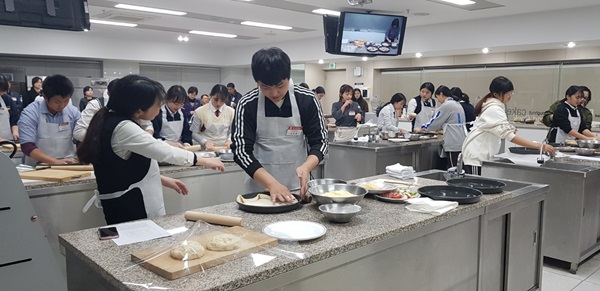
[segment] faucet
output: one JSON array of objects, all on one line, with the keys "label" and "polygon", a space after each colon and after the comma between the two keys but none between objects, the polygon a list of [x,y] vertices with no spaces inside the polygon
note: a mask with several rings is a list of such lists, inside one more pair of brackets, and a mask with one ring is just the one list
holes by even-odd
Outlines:
[{"label": "faucet", "polygon": [[[537,163],[540,164],[540,165],[545,163],[545,161],[543,157],[543,149],[545,144],[548,144],[548,142],[547,138],[543,140],[540,146],[540,154],[538,158],[537,159]],[[554,157],[550,156],[551,159]]]},{"label": "faucet", "polygon": [[457,165],[456,167],[452,167],[448,169],[448,177],[446,177],[447,179],[454,178],[459,178],[464,177],[463,168],[463,164],[462,153],[460,153],[457,158]]}]

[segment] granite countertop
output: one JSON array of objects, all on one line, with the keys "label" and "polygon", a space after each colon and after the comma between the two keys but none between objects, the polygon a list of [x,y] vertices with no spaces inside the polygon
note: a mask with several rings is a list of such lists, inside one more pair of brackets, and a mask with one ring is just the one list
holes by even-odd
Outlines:
[{"label": "granite countertop", "polygon": [[[371,244],[462,214],[473,211],[484,211],[487,206],[524,194],[515,192],[503,192],[495,195],[484,195],[479,203],[463,205],[440,216],[411,212],[405,209],[403,204],[385,203],[366,197],[358,204],[362,207],[362,212],[347,224],[336,224],[328,222],[319,211],[315,203],[304,205],[298,210],[280,214],[254,214],[240,211],[234,202],[199,209],[195,211],[241,217],[244,221],[244,227],[258,231],[270,223],[286,220],[304,220],[317,222],[326,226],[327,232],[323,237],[309,241],[297,243],[280,242],[278,246],[262,251],[263,255],[277,257],[261,265],[256,265],[251,255],[241,257],[210,269],[170,281],[140,266],[129,267],[133,265],[130,261],[130,254],[151,247],[169,245],[177,241],[177,237],[171,237],[118,247],[111,241],[98,241],[96,229],[89,229],[60,235],[60,243],[86,264],[120,290],[146,290],[137,284],[150,284],[155,287],[162,287],[178,290],[233,290],[301,267],[316,262]],[[193,223],[184,221],[183,213],[158,218],[153,221],[168,230],[184,226],[190,228]],[[442,184],[445,182],[418,178],[418,182],[421,186]],[[394,179],[387,175],[380,175],[354,181],[359,182],[382,178]],[[303,254],[300,259],[282,255],[291,252]],[[213,226],[218,229],[223,227]]]},{"label": "granite countertop", "polygon": [[381,140],[375,143],[371,142],[370,143],[364,142],[351,142],[353,141],[345,142],[330,142],[330,147],[334,146],[357,148],[373,150],[392,150],[405,147],[413,147],[426,146],[434,144],[440,144],[444,141],[441,135],[436,138],[425,139],[417,141],[399,142],[391,142],[387,140]]},{"label": "granite countertop", "polygon": [[[74,179],[63,182],[38,181],[34,182],[29,182],[25,183],[25,190],[31,190],[45,188],[67,186],[67,185],[90,184],[95,184],[96,180],[92,172],[92,176]],[[167,175],[175,173],[188,172],[209,169],[201,166],[183,166],[169,165],[167,166],[160,166],[160,173],[163,175]],[[234,162],[224,162],[225,168],[234,166],[237,167],[237,164]]]}]

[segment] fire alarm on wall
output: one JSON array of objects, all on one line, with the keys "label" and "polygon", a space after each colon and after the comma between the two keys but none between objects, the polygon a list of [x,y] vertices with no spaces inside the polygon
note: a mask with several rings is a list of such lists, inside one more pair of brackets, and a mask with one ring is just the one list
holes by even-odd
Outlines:
[{"label": "fire alarm on wall", "polygon": [[354,70],[354,76],[358,77],[362,76],[362,67],[355,67]]}]

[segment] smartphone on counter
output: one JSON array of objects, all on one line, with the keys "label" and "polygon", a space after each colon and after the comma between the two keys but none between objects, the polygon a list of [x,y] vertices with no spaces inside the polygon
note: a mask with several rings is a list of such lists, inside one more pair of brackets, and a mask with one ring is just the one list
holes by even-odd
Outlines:
[{"label": "smartphone on counter", "polygon": [[114,239],[119,237],[118,231],[116,227],[104,227],[98,229],[99,235],[100,240],[105,240]]}]

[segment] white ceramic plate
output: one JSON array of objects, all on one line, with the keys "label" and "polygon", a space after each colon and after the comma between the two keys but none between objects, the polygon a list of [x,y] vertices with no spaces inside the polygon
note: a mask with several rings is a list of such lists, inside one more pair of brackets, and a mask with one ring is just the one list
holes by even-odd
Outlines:
[{"label": "white ceramic plate", "polygon": [[282,221],[274,223],[268,225],[263,228],[263,233],[268,235],[282,240],[293,241],[301,241],[310,240],[318,238],[322,236],[326,233],[326,228],[321,224],[315,222],[305,221]]},{"label": "white ceramic plate", "polygon": [[409,140],[410,139],[402,138],[389,138],[388,141],[393,142],[408,142]]},{"label": "white ceramic plate", "polygon": [[[380,194],[395,190],[400,186],[396,184],[385,183],[386,179],[378,179],[376,180],[368,181],[357,184],[357,185],[367,189],[369,194]],[[365,184],[370,184],[374,185],[378,187],[377,189],[369,189],[363,186]]]},{"label": "white ceramic plate", "polygon": [[383,197],[379,195],[376,195],[377,199],[385,202],[394,203],[406,203],[407,200],[420,197],[420,193],[416,195],[406,199],[394,198]]}]

